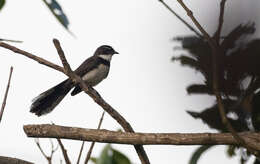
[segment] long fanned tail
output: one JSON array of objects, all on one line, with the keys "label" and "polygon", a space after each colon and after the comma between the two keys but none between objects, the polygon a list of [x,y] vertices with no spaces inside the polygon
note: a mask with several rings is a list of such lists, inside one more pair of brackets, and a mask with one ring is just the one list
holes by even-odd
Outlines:
[{"label": "long fanned tail", "polygon": [[68,79],[42,93],[38,96],[31,101],[33,101],[31,106],[30,108],[30,112],[34,113],[38,116],[40,116],[49,113],[58,105],[71,89],[73,86],[72,82]]}]

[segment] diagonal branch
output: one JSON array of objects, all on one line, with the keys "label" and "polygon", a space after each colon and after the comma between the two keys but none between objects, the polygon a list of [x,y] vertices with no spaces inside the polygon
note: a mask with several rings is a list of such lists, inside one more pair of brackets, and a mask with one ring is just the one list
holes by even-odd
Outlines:
[{"label": "diagonal branch", "polygon": [[62,151],[63,156],[65,160],[66,164],[71,164],[70,160],[68,156],[67,151],[64,146],[60,138],[57,138],[58,144],[59,144]]},{"label": "diagonal branch", "polygon": [[[87,164],[91,156],[91,154],[95,144],[95,142],[92,142],[88,152],[85,160],[85,164]],[[98,131],[101,127],[102,122],[104,117],[105,112],[103,112],[99,122],[97,130],[98,128]]]},{"label": "diagonal branch", "polygon": [[[240,145],[240,143],[233,137],[231,133],[135,133],[112,131],[103,129],[101,130],[80,128],[74,127],[68,127],[55,125],[45,124],[39,125],[26,125],[23,127],[25,132],[28,137],[54,138],[59,138],[76,140],[91,141],[105,143],[129,144],[134,145]],[[256,143],[255,146],[260,151],[260,133],[248,132],[242,132],[237,134],[248,143]]]},{"label": "diagonal branch", "polygon": [[255,146],[255,144],[250,143],[246,143],[244,139],[240,137],[231,125],[226,116],[224,106],[219,89],[219,87],[218,80],[219,82],[218,75],[218,60],[217,55],[223,53],[220,48],[216,43],[205,30],[200,24],[197,20],[193,15],[192,11],[186,6],[182,0],[177,0],[179,3],[187,13],[187,14],[196,26],[204,36],[205,38],[208,42],[212,50],[212,55],[213,75],[213,91],[216,97],[221,117],[223,123],[226,127],[231,133],[236,140],[238,141],[239,145],[240,145],[246,148],[253,154],[258,157],[260,157],[259,152],[254,150],[258,150]]},{"label": "diagonal branch", "polygon": [[13,67],[11,67],[10,70],[8,82],[5,93],[2,105],[0,113],[0,123],[2,119],[2,118],[6,103],[7,98],[10,85],[12,73],[13,71]]},{"label": "diagonal branch", "polygon": [[40,138],[36,138],[35,141],[36,144],[42,154],[48,162],[48,164],[52,164],[52,160],[53,154],[57,151],[58,147],[58,145],[55,149],[52,141],[53,140],[50,140],[51,146],[51,151],[50,156],[46,155],[46,154],[43,150],[40,144],[39,139]]},{"label": "diagonal branch", "polygon": [[64,73],[64,72],[63,68],[42,58],[37,56],[25,51],[18,48],[10,45],[6,43],[2,42],[0,42],[0,47],[2,47],[10,50],[14,52],[15,53],[23,55],[38,62],[39,63],[52,68],[56,70]]},{"label": "diagonal branch", "polygon": [[217,43],[219,44],[221,32],[224,21],[224,16],[225,6],[226,0],[221,0],[220,5],[220,9],[219,22],[217,30],[214,35],[213,38],[215,38],[216,43]]},{"label": "diagonal branch", "polygon": [[49,163],[49,158],[48,157],[43,150],[40,145],[39,138],[37,138],[36,137],[35,142],[38,148],[42,154],[47,160]]},{"label": "diagonal branch", "polygon": [[184,24],[192,31],[199,37],[202,38],[204,37],[195,29],[187,22],[180,16],[171,8],[170,7],[169,5],[162,0],[159,0],[159,2],[161,2],[171,13],[175,16]]},{"label": "diagonal branch", "polygon": [[[98,104],[120,124],[126,132],[130,132],[134,133],[134,131],[130,124],[125,120],[123,116],[122,116],[111,106],[101,97],[99,93],[90,86],[89,86],[78,76],[72,71],[66,59],[63,51],[58,40],[54,38],[53,42],[56,48],[63,65],[64,66],[65,74],[71,78],[73,82],[78,83],[84,92],[86,93]],[[147,155],[142,145],[134,145],[135,148],[142,163],[143,164],[148,164],[150,163]]]},{"label": "diagonal branch", "polygon": [[[84,163],[87,164],[91,156],[91,154],[95,144],[95,142],[92,142],[88,152]],[[81,147],[77,162],[77,164],[79,164],[83,149],[85,142],[86,141],[83,141]],[[99,130],[103,121],[104,116],[105,112],[106,111],[103,111],[101,117],[99,121],[98,128],[97,129]]]}]

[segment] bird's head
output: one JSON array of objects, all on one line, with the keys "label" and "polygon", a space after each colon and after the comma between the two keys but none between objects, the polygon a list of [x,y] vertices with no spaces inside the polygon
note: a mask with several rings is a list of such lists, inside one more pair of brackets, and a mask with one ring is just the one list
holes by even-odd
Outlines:
[{"label": "bird's head", "polygon": [[107,45],[103,45],[99,47],[98,47],[94,55],[98,56],[106,60],[109,60],[109,62],[114,54],[119,54],[118,52],[114,50],[111,46]]}]

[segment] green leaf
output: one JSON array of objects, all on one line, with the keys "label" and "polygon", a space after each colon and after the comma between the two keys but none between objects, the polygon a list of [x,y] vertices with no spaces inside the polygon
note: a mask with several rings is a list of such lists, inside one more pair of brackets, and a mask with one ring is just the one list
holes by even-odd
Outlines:
[{"label": "green leaf", "polygon": [[94,162],[96,164],[131,164],[131,163],[128,157],[127,157],[122,153],[117,150],[113,149],[110,144],[107,144],[103,149],[99,157],[97,158],[91,158],[92,162]]},{"label": "green leaf", "polygon": [[97,164],[97,158],[93,157],[90,158],[90,159],[93,163]]},{"label": "green leaf", "polygon": [[131,164],[131,163],[128,157],[123,154],[120,152],[112,148],[113,154],[112,159],[113,157],[113,164]]},{"label": "green leaf", "polygon": [[97,160],[96,164],[113,164],[112,153],[111,147],[110,144],[107,144],[102,151],[100,156]]},{"label": "green leaf", "polygon": [[236,153],[235,151],[236,151],[238,147],[233,145],[229,145],[227,150],[227,154],[229,157],[233,157],[237,154]]},{"label": "green leaf", "polygon": [[0,0],[0,11],[2,9],[5,4],[5,0]]},{"label": "green leaf", "polygon": [[191,160],[190,158],[189,164],[197,164],[198,161],[202,154],[210,148],[216,145],[204,145],[202,146],[201,146],[197,149],[195,151],[192,155]]},{"label": "green leaf", "polygon": [[68,30],[69,21],[67,17],[63,11],[62,8],[56,0],[50,0],[49,4],[47,1],[48,0],[43,0],[44,4],[45,3],[52,13],[56,18],[63,26],[64,27]]}]

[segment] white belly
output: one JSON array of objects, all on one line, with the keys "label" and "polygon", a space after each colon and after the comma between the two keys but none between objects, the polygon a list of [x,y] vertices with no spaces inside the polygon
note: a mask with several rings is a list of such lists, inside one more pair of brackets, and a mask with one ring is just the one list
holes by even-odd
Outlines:
[{"label": "white belly", "polygon": [[94,86],[98,84],[100,82],[107,77],[109,71],[109,67],[105,65],[101,64],[100,66],[99,64],[99,67],[89,72],[81,78],[85,81],[85,82],[92,86]]}]

